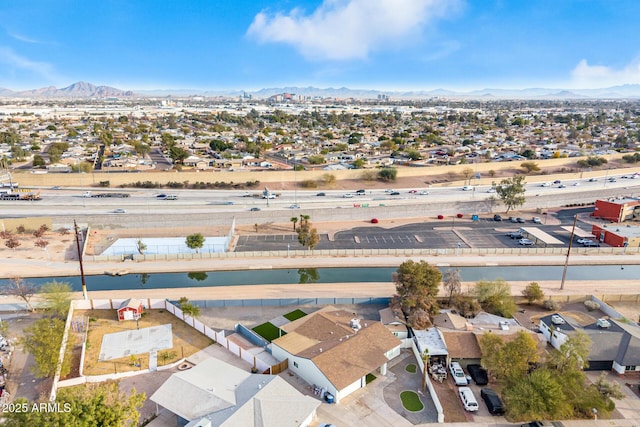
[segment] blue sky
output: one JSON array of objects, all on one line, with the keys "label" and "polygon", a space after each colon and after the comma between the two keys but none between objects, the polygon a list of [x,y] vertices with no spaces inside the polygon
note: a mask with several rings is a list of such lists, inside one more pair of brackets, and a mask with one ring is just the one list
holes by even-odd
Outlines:
[{"label": "blue sky", "polygon": [[1,0],[0,5],[0,88],[29,89],[53,85],[61,88],[79,80],[126,89],[234,89],[255,90],[267,87],[294,86],[341,87],[386,90],[429,90],[439,88],[457,90],[542,87],[578,89],[640,83],[640,37],[639,32],[640,0],[276,0]]}]

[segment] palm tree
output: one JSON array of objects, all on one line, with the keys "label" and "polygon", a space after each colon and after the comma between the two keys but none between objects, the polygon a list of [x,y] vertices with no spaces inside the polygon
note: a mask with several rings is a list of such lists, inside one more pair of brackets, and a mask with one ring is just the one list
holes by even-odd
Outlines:
[{"label": "palm tree", "polygon": [[293,224],[293,230],[295,233],[296,228],[296,224],[298,220],[298,217],[291,217],[290,220]]}]

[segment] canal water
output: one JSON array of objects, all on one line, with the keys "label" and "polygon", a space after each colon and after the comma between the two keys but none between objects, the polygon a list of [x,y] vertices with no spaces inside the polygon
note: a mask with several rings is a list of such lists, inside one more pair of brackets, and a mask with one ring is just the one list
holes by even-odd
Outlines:
[{"label": "canal water", "polygon": [[[372,267],[370,268],[316,268],[228,271],[176,273],[130,274],[123,276],[110,276],[106,275],[86,276],[86,282],[89,290],[152,289],[172,288],[272,284],[329,283],[358,283],[391,281],[396,268],[388,267]],[[536,281],[561,280],[563,266],[493,266],[491,267],[458,267],[462,281],[469,282],[488,280],[503,279],[507,281]],[[569,266],[566,280],[593,281],[622,280],[640,280],[640,265],[600,265],[596,266]],[[70,283],[75,291],[81,291],[81,280],[79,276],[56,277],[24,279],[37,285],[55,280]],[[0,280],[0,285],[7,283],[7,280]],[[444,272],[450,268],[439,268]]]}]

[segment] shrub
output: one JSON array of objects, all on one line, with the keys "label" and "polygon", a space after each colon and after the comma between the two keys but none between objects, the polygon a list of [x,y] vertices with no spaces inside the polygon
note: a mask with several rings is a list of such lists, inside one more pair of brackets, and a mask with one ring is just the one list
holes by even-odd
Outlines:
[{"label": "shrub", "polygon": [[559,307],[560,307],[558,302],[548,299],[549,300],[545,300],[543,303],[544,308],[550,311],[555,311],[559,309]]},{"label": "shrub", "polygon": [[318,185],[316,181],[312,180],[304,180],[300,182],[300,186],[304,188],[317,188]]},{"label": "shrub", "polygon": [[588,311],[592,311],[597,310],[600,308],[600,304],[594,301],[590,300],[587,300],[583,302]]},{"label": "shrub", "polygon": [[100,187],[105,187],[103,188],[110,187],[110,181],[106,180],[108,181],[100,181],[98,185]]},{"label": "shrub", "polygon": [[393,168],[387,168],[385,167],[378,172],[378,177],[381,181],[388,182],[395,181],[397,176],[397,169]]},{"label": "shrub", "polygon": [[372,170],[365,170],[367,171],[363,171],[361,175],[361,179],[365,181],[374,181],[377,179],[377,175],[376,171]]}]

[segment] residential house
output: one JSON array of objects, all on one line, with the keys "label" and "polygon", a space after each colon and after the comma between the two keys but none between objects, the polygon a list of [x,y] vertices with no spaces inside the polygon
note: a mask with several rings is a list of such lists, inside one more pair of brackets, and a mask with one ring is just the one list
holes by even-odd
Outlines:
[{"label": "residential house", "polygon": [[599,319],[595,322],[583,326],[570,317],[557,313],[540,318],[540,330],[546,339],[554,348],[558,349],[577,331],[581,331],[588,335],[592,342],[588,359],[589,366],[584,370],[613,370],[619,374],[640,373],[640,327],[636,324],[627,324],[614,319]]},{"label": "residential house", "polygon": [[314,420],[316,410],[320,403],[317,399],[303,395],[281,377],[273,375],[252,374],[218,359],[209,358],[189,369],[173,374],[150,398],[150,400],[176,414],[176,426],[219,426],[223,427],[246,426],[277,426],[306,427]]},{"label": "residential house", "polygon": [[337,402],[358,389],[366,386],[368,374],[375,372],[386,375],[388,361],[400,354],[401,341],[378,321],[357,319],[353,313],[327,306],[315,312],[281,327],[287,334],[271,342],[272,356],[281,361],[288,360],[288,369],[310,384],[316,385]]},{"label": "residential house", "polygon": [[388,329],[392,332],[392,334],[401,340],[408,338],[408,331],[406,323],[403,319],[403,315],[401,311],[395,310],[389,307],[379,310],[380,322]]}]

